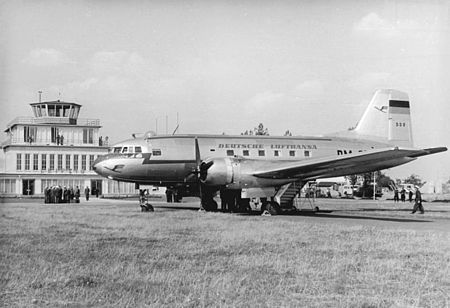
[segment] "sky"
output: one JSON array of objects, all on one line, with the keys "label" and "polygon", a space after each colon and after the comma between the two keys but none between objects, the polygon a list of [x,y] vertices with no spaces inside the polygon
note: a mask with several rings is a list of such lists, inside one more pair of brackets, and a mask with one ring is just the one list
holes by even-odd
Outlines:
[{"label": "sky", "polygon": [[[38,91],[42,91],[42,101],[59,99],[83,104],[80,117],[101,119],[102,135],[114,142],[129,138],[131,134],[157,130],[162,133],[174,131],[178,115],[180,124],[179,133],[215,133],[237,134],[263,123],[272,135],[281,135],[288,129],[296,135],[317,135],[346,130],[359,120],[376,88],[393,88],[407,92],[411,102],[414,142],[416,147],[450,146],[450,20],[450,1],[286,1],[220,1],[216,0],[178,1],[45,1],[0,1],[0,127],[4,128],[16,116],[32,116],[29,103],[38,101]],[[414,172],[430,182],[450,178],[450,156],[449,152],[423,158],[410,164],[389,170],[387,174],[403,179]]]}]

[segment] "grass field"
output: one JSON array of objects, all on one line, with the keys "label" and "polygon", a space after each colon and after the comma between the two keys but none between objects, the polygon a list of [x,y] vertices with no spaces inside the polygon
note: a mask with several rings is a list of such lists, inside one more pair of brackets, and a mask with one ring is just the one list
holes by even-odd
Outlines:
[{"label": "grass field", "polygon": [[310,222],[306,216],[287,220],[284,216],[269,217],[236,215],[217,213],[202,213],[192,210],[169,210],[158,207],[154,213],[140,213],[135,203],[108,200],[74,205],[46,205],[38,203],[0,203],[0,307],[140,307],[144,306],[157,307],[287,307],[450,307],[450,232],[387,228],[356,223],[348,225],[331,220]]}]

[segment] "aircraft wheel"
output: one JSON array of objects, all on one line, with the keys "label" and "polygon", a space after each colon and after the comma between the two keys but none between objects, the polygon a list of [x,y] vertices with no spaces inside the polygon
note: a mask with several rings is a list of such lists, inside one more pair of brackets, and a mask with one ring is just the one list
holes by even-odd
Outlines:
[{"label": "aircraft wheel", "polygon": [[273,201],[269,202],[268,202],[265,209],[272,215],[276,215],[280,213],[280,207],[278,203]]},{"label": "aircraft wheel", "polygon": [[202,200],[202,206],[205,211],[217,211],[218,206],[216,201],[212,199],[208,200]]}]

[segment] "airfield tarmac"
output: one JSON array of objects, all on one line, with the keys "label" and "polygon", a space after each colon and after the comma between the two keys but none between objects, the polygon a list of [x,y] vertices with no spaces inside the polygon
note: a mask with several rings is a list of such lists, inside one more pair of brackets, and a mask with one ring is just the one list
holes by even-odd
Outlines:
[{"label": "airfield tarmac", "polygon": [[[407,202],[394,204],[393,201],[387,200],[336,199],[317,199],[313,202],[301,200],[297,203],[298,213],[287,213],[275,216],[265,217],[260,217],[263,219],[286,220],[301,223],[305,222],[323,224],[338,224],[346,226],[359,225],[388,228],[412,229],[418,231],[445,231],[450,232],[450,203],[442,202],[424,202],[425,214],[416,213],[411,214],[414,203]],[[155,207],[155,211],[159,212],[179,210],[190,210],[197,211],[199,208],[199,201],[195,200],[191,200],[180,203],[169,203],[158,201],[149,202]],[[260,216],[259,212],[256,211],[249,214],[245,213],[233,213],[230,215],[247,216]],[[105,201],[126,206],[130,206],[130,201],[121,201],[105,200]],[[320,212],[316,212],[311,209],[318,206]]]}]

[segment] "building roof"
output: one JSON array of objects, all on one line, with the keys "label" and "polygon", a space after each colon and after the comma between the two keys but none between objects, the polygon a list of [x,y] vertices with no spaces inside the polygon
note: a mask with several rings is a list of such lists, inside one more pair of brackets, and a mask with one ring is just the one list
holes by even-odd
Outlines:
[{"label": "building roof", "polygon": [[38,105],[55,104],[66,105],[70,105],[77,106],[81,107],[82,105],[75,103],[71,102],[67,102],[59,100],[54,100],[56,101],[46,101],[30,103],[31,106]]}]

